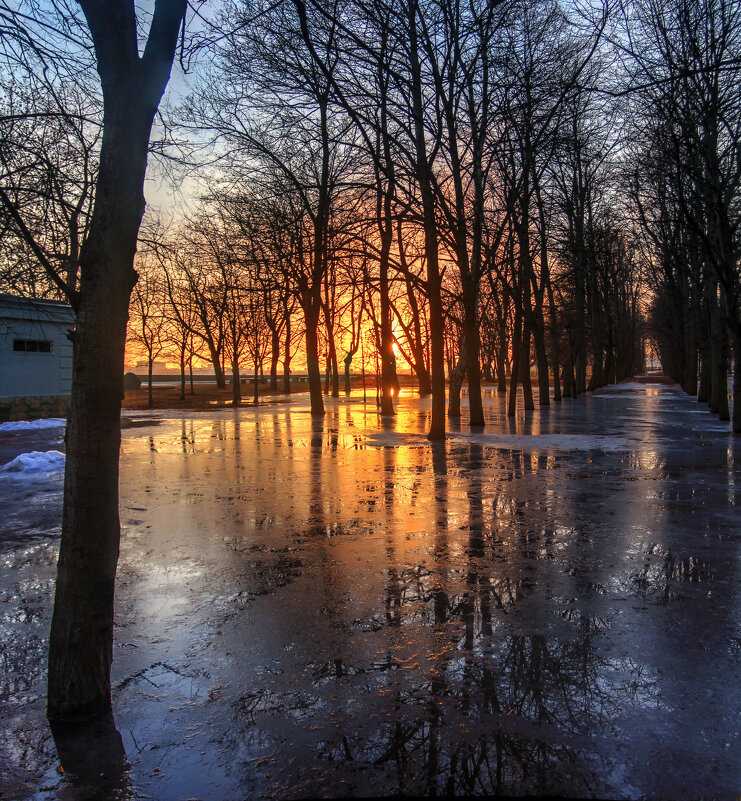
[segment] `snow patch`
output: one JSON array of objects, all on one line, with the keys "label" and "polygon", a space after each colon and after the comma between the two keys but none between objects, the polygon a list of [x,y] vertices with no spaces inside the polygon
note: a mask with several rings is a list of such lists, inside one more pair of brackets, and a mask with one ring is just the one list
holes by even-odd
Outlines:
[{"label": "snow patch", "polygon": [[64,427],[66,424],[66,420],[61,418],[49,418],[26,421],[15,421],[0,423],[0,433],[18,431],[37,430]]},{"label": "snow patch", "polygon": [[36,474],[61,472],[64,468],[65,462],[65,454],[59,451],[52,450],[44,452],[35,451],[21,454],[10,462],[0,467],[0,472],[9,473]]},{"label": "snow patch", "polygon": [[506,435],[484,434],[449,434],[449,438],[479,443],[485,447],[512,450],[540,450],[552,448],[567,451],[589,451],[593,450],[608,451],[625,451],[635,447],[636,443],[623,437],[612,437],[577,435]]}]

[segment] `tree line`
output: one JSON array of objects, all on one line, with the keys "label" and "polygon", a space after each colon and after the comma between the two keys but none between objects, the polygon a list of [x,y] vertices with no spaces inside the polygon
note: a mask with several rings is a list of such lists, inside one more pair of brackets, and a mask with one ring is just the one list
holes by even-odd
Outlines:
[{"label": "tree line", "polygon": [[[179,130],[188,132],[183,161],[201,158],[205,147],[217,163],[199,216],[181,225],[157,251],[164,283],[185,282],[192,297],[201,295],[193,269],[211,277],[212,307],[228,308],[227,290],[236,280],[223,272],[227,260],[246,297],[257,293],[273,318],[215,332],[201,314],[196,341],[206,344],[219,383],[227,348],[235,376],[245,330],[265,339],[273,376],[282,348],[277,329],[290,331],[291,312],[300,310],[313,413],[323,414],[321,375],[326,363],[332,394],[339,393],[340,362],[351,365],[364,325],[370,326],[379,363],[382,413],[392,414],[398,358],[416,375],[421,394],[433,394],[432,439],[444,435],[446,373],[450,388],[448,415],[460,414],[460,386],[467,379],[472,426],[483,426],[482,378],[508,393],[508,413],[514,416],[519,389],[526,409],[535,407],[530,367],[536,368],[539,404],[573,396],[634,374],[643,364],[643,256],[635,245],[636,228],[616,211],[616,145],[618,114],[597,92],[606,57],[601,44],[607,20],[605,8],[595,18],[572,20],[557,2],[358,4],[265,6],[235,2],[224,5],[212,47],[212,64],[174,115]],[[178,253],[194,254],[193,234],[221,244],[187,268]]]}]

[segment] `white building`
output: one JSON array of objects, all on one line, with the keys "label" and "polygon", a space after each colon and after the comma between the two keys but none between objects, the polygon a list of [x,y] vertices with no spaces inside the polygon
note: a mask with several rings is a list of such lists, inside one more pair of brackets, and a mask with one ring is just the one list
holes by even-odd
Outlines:
[{"label": "white building", "polygon": [[67,333],[74,327],[74,313],[70,306],[59,301],[30,299],[0,293],[0,420],[25,419],[65,415],[70,394],[72,374],[72,345]]}]

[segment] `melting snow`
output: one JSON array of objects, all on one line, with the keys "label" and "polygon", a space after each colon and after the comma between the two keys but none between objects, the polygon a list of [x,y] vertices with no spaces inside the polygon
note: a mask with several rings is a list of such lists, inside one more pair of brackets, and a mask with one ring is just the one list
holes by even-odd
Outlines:
[{"label": "melting snow", "polygon": [[0,433],[18,431],[34,430],[63,427],[66,425],[66,420],[61,418],[50,418],[27,421],[16,421],[0,423]]},{"label": "melting snow", "polygon": [[65,459],[65,454],[59,451],[51,450],[52,451],[41,452],[35,451],[21,454],[10,462],[0,467],[0,472],[32,474],[59,472],[64,469]]}]

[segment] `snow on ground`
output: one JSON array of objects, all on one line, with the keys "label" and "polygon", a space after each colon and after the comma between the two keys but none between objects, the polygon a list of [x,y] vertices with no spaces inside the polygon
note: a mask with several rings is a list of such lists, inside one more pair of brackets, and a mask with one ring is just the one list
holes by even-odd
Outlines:
[{"label": "snow on ground", "polygon": [[6,433],[18,431],[27,431],[65,427],[67,420],[60,418],[49,418],[26,421],[13,421],[0,423],[0,433]]},{"label": "snow on ground", "polygon": [[0,466],[0,473],[31,474],[45,474],[63,471],[65,462],[65,454],[56,450],[42,452],[36,451],[21,454],[5,465]]}]

